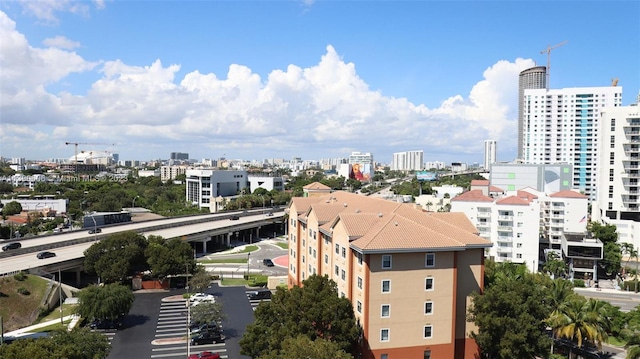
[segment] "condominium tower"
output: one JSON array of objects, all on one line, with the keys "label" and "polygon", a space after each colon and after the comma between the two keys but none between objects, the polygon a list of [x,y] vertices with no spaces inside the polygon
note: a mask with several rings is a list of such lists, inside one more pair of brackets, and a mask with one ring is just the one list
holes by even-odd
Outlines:
[{"label": "condominium tower", "polygon": [[536,67],[530,68],[523,71],[519,74],[519,85],[518,108],[518,159],[523,159],[524,137],[524,91],[528,89],[546,89],[546,66],[538,66]]},{"label": "condominium tower", "polygon": [[621,106],[622,87],[604,87],[572,88],[545,90],[547,89],[525,89],[523,107],[523,135],[522,158],[524,163],[535,164],[568,163],[573,165],[573,187],[582,191],[593,200],[595,195],[599,139],[603,138],[599,131],[600,112],[606,108]]},{"label": "condominium tower", "polygon": [[393,160],[391,166],[391,170],[404,171],[418,171],[423,169],[424,163],[424,151],[407,151],[405,152],[399,152],[393,154]]},{"label": "condominium tower", "polygon": [[485,170],[489,170],[491,165],[492,164],[496,162],[497,158],[497,144],[495,140],[485,140],[484,143],[484,168]]}]

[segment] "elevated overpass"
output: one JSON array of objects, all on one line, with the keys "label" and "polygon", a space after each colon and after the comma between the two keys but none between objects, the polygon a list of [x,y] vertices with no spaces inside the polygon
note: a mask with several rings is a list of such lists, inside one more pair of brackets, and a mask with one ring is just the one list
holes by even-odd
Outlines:
[{"label": "elevated overpass", "polygon": [[[98,234],[88,234],[88,228],[80,230],[58,234],[21,239],[22,248],[4,252],[0,252],[0,276],[6,275],[18,272],[39,269],[48,272],[54,272],[74,269],[80,271],[85,250],[98,241],[112,234],[129,231],[133,231],[147,236],[152,235],[160,236],[167,239],[178,238],[188,242],[192,242],[196,250],[207,253],[207,245],[212,243],[218,246],[229,246],[232,240],[243,240],[250,242],[259,238],[260,228],[268,226],[282,226],[281,233],[287,229],[283,222],[285,214],[284,209],[269,209],[273,216],[268,216],[261,210],[256,210],[244,212],[232,212],[221,214],[212,214],[162,219],[130,223],[101,227],[102,232]],[[50,251],[56,253],[55,257],[39,259],[35,255],[42,251]],[[238,216],[238,220],[231,220],[231,216]]]}]

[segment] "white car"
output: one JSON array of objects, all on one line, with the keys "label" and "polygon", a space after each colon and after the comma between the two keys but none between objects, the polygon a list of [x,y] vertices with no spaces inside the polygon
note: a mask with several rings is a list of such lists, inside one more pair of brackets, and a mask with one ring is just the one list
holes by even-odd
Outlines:
[{"label": "white car", "polygon": [[215,302],[215,296],[210,294],[202,293],[196,293],[192,295],[191,295],[189,299],[190,304],[191,306],[195,306],[203,302]]}]

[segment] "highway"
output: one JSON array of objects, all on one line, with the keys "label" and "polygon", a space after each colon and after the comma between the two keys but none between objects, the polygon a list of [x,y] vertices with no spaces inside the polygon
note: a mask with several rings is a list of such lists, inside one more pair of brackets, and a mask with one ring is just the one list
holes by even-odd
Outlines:
[{"label": "highway", "polygon": [[[127,231],[134,231],[146,235],[154,235],[169,239],[189,237],[185,240],[194,241],[205,241],[212,235],[228,234],[241,230],[249,229],[279,221],[284,217],[284,210],[273,210],[273,216],[266,217],[260,209],[249,212],[214,214],[163,219],[107,226],[102,227],[102,232],[98,234],[88,234],[89,228],[71,232],[30,238],[21,240],[22,248],[17,250],[12,250],[0,253],[0,275],[70,261],[74,261],[83,258],[85,250],[98,240],[105,238],[111,234]],[[45,250],[54,252],[57,256],[45,259],[37,259],[36,254]],[[230,220],[231,215],[239,215],[239,220]]]}]

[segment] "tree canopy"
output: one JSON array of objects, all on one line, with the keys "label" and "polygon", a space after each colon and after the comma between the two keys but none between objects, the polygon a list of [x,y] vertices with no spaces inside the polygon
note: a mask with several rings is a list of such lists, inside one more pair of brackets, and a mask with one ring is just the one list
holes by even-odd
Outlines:
[{"label": "tree canopy", "polygon": [[353,359],[353,356],[340,349],[336,343],[322,339],[311,340],[306,336],[300,335],[294,338],[287,338],[282,344],[282,350],[270,352],[262,355],[258,359],[298,359],[302,358],[313,359]]},{"label": "tree canopy", "polygon": [[21,213],[22,209],[22,207],[20,203],[16,201],[12,201],[12,202],[7,203],[3,206],[2,211],[2,215],[7,216]]},{"label": "tree canopy", "polygon": [[213,302],[204,302],[192,307],[190,310],[190,313],[192,322],[202,323],[221,322],[226,319],[226,315],[224,314],[222,304],[218,301]]},{"label": "tree canopy", "polygon": [[287,338],[295,338],[302,335],[313,341],[317,339],[323,339],[335,344],[338,349],[350,353],[354,351],[360,334],[355,318],[352,305],[348,299],[339,297],[336,283],[325,276],[314,275],[303,281],[303,287],[295,287],[289,290],[278,288],[271,301],[260,303],[255,312],[255,322],[248,326],[244,335],[240,341],[241,354],[256,358],[265,355],[285,355],[283,344]]},{"label": "tree canopy", "polygon": [[78,293],[79,303],[77,309],[77,313],[84,318],[91,319],[108,319],[115,320],[128,313],[132,305],[135,298],[131,290],[128,288],[119,284],[108,284],[106,285],[94,285],[84,288]]},{"label": "tree canopy", "polygon": [[148,244],[144,252],[147,262],[154,277],[159,278],[163,278],[170,275],[185,273],[186,268],[195,268],[195,261],[193,253],[193,249],[189,243],[176,238],[167,240],[158,236],[150,236],[148,239]]},{"label": "tree canopy", "polygon": [[113,234],[89,247],[84,253],[84,264],[85,270],[89,273],[96,273],[105,283],[121,281],[128,276],[133,275],[136,270],[145,270],[147,267],[146,259],[144,255],[147,245],[147,241],[145,237],[132,231]]},{"label": "tree canopy", "polygon": [[43,358],[87,359],[102,359],[106,358],[111,349],[109,342],[107,337],[101,333],[91,331],[86,328],[77,328],[69,332],[65,330],[54,332],[51,336],[35,339],[23,339],[14,341],[11,345],[0,345],[0,357],[4,359]]}]

